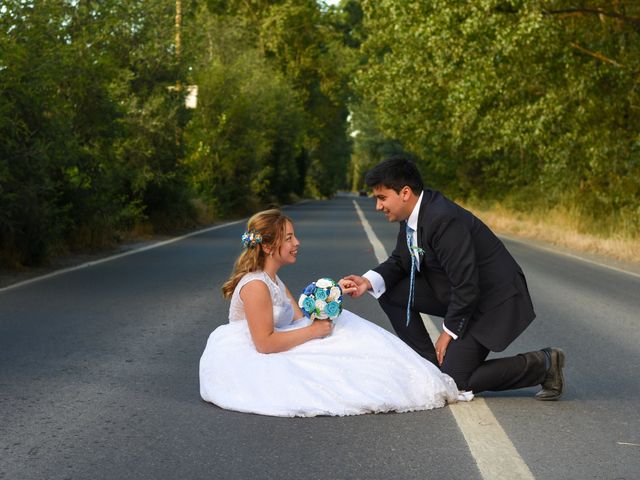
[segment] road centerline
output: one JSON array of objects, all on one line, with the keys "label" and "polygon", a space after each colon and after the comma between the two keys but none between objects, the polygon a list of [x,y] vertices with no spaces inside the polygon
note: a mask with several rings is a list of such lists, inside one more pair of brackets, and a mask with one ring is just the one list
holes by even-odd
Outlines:
[{"label": "road centerline", "polygon": [[[531,480],[535,478],[483,398],[476,397],[473,401],[451,404],[449,407],[466,442],[484,480],[496,480],[506,478],[526,480]],[[382,243],[376,235],[356,201],[354,199],[353,203],[364,230],[373,248],[377,261],[382,262],[387,259],[388,255]],[[422,314],[422,318],[429,334],[433,339],[439,335],[439,331],[433,321],[428,315]]]}]

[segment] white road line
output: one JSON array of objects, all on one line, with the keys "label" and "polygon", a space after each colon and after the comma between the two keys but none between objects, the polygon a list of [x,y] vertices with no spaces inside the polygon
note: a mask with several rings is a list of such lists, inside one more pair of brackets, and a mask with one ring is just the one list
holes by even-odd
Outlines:
[{"label": "white road line", "polygon": [[375,255],[379,263],[387,259],[388,255],[383,245],[376,235],[375,233],[366,219],[362,211],[357,203],[353,201],[356,210],[366,234],[369,240],[373,247]]},{"label": "white road line", "polygon": [[7,286],[0,289],[0,293],[29,284],[37,282],[60,275],[77,270],[100,264],[145,251],[153,249],[173,243],[190,237],[246,221],[244,219],[205,228],[180,236],[128,251],[71,267],[59,270]]},{"label": "white road line", "polygon": [[[521,480],[536,480],[524,461],[491,411],[483,398],[476,397],[472,402],[462,402],[450,405],[450,409],[465,439],[481,473],[483,480],[500,480],[506,478]],[[381,262],[387,259],[388,255],[357,203],[353,201],[354,206],[369,240],[373,247],[377,260]],[[428,332],[432,338],[436,338],[440,333],[432,319],[423,313],[422,317]]]}]

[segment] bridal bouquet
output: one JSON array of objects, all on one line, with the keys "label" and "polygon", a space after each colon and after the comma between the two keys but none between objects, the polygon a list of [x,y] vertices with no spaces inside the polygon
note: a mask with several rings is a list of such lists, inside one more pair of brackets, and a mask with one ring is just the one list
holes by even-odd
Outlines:
[{"label": "bridal bouquet", "polygon": [[342,291],[338,283],[329,278],[322,278],[307,286],[299,298],[299,305],[303,313],[312,320],[319,319],[328,319],[332,320],[339,316],[342,311]]}]

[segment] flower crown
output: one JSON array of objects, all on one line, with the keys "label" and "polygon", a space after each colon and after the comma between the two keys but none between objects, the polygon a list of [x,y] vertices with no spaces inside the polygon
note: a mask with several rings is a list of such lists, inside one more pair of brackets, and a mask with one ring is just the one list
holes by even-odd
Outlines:
[{"label": "flower crown", "polygon": [[242,234],[242,243],[244,248],[249,249],[255,248],[257,245],[262,243],[262,236],[256,229],[252,229],[247,231]]}]

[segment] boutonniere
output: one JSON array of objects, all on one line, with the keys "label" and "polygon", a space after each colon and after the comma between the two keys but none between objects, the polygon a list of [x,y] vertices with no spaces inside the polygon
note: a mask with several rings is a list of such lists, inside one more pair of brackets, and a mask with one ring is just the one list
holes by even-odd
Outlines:
[{"label": "boutonniere", "polygon": [[420,256],[423,256],[425,252],[425,250],[417,246],[411,246],[412,251],[416,253]]}]

